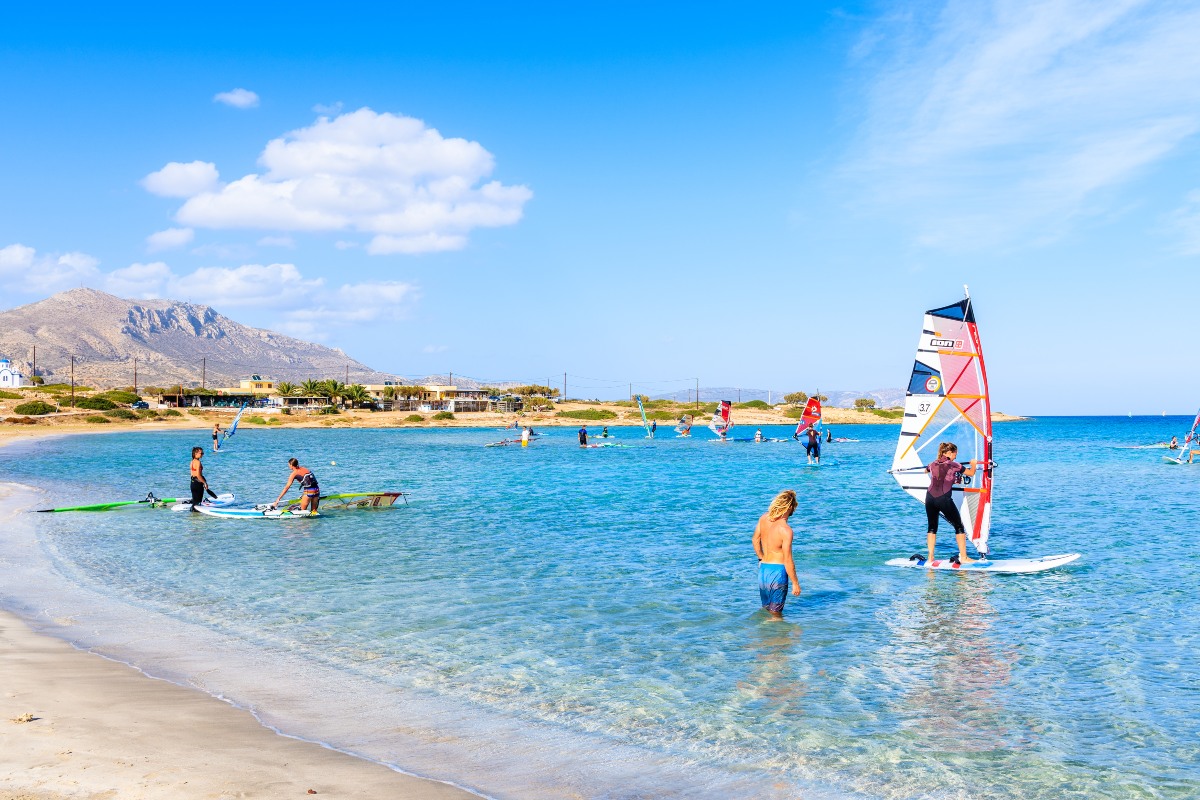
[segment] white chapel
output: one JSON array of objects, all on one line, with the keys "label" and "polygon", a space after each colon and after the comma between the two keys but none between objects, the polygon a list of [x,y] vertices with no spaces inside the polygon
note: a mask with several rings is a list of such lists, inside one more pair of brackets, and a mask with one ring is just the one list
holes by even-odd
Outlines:
[{"label": "white chapel", "polygon": [[24,385],[24,375],[6,358],[0,357],[0,388],[16,388]]}]

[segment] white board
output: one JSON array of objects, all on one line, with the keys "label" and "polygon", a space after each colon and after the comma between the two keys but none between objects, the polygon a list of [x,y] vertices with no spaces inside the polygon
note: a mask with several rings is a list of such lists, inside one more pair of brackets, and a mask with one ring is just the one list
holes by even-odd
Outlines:
[{"label": "white board", "polygon": [[1027,573],[1044,571],[1066,565],[1079,559],[1081,554],[1071,553],[1028,559],[1012,559],[982,560],[972,563],[959,565],[954,563],[949,559],[939,559],[929,562],[925,559],[907,558],[896,558],[885,562],[888,566],[937,570],[955,570],[963,572]]}]

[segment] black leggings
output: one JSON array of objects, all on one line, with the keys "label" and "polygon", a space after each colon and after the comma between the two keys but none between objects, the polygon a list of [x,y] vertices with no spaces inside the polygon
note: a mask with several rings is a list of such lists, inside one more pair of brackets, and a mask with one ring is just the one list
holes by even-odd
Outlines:
[{"label": "black leggings", "polygon": [[952,492],[935,498],[927,492],[925,502],[928,524],[928,532],[937,533],[939,524],[939,513],[944,516],[953,527],[956,534],[966,534],[958,509],[954,503]]},{"label": "black leggings", "polygon": [[204,498],[205,490],[205,484],[197,479],[192,478],[190,484],[192,506],[200,505]]}]

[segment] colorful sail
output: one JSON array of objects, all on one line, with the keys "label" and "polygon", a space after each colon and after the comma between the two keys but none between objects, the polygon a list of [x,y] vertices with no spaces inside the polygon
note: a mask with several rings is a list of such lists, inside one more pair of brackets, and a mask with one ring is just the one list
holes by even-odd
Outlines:
[{"label": "colorful sail", "polygon": [[901,487],[923,504],[930,479],[925,467],[937,459],[939,442],[953,442],[958,448],[957,461],[965,466],[971,460],[979,461],[980,467],[972,477],[960,476],[952,491],[969,539],[978,553],[987,556],[992,502],[992,424],[986,372],[973,306],[968,293],[963,301],[926,312],[907,393],[902,427],[891,470]]},{"label": "colorful sail", "polygon": [[1196,440],[1197,427],[1200,427],[1200,412],[1198,412],[1191,429],[1187,435],[1184,441],[1181,449],[1185,451],[1187,450],[1192,442]]},{"label": "colorful sail", "polygon": [[647,419],[641,395],[637,395],[637,399],[638,405],[641,415],[642,422],[647,434],[647,438],[653,438],[654,433]]},{"label": "colorful sail", "polygon": [[239,422],[247,408],[247,403],[243,403],[228,429],[225,430],[223,436],[223,440],[227,439],[233,436],[236,432]]},{"label": "colorful sail", "polygon": [[720,401],[711,421],[709,427],[715,434],[723,438],[733,426],[731,418],[731,402],[727,400]]},{"label": "colorful sail", "polygon": [[822,417],[822,410],[819,395],[809,398],[802,413],[801,419],[797,426],[794,434],[794,438],[798,438],[805,430],[818,427]]}]

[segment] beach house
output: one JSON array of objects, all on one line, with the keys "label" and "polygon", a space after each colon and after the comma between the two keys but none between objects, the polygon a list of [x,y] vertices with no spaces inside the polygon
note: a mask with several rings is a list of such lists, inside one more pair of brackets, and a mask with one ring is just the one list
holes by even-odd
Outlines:
[{"label": "beach house", "polygon": [[24,375],[6,358],[0,356],[0,388],[18,388],[24,386]]}]

